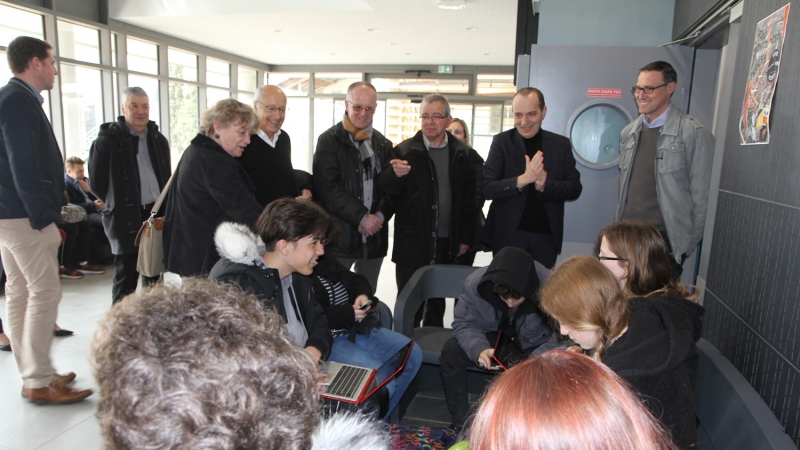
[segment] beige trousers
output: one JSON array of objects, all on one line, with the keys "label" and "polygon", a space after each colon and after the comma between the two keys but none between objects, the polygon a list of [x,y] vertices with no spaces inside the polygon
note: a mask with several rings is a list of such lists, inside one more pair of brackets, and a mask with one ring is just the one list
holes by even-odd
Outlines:
[{"label": "beige trousers", "polygon": [[51,224],[41,230],[32,230],[29,219],[0,219],[0,254],[7,277],[6,296],[7,332],[23,383],[23,387],[34,389],[46,386],[52,379],[55,371],[50,358],[50,348],[53,330],[62,294],[58,268],[57,251],[62,239],[55,224]]}]

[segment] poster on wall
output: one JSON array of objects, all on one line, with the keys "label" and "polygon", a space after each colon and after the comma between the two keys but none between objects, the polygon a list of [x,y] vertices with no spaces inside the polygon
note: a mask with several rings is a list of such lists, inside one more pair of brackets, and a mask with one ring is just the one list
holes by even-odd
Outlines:
[{"label": "poster on wall", "polygon": [[770,139],[769,119],[772,101],[778,78],[782,49],[785,38],[786,28],[790,4],[786,5],[759,22],[756,29],[754,46],[749,70],[740,125],[740,136],[742,145],[768,144]]}]

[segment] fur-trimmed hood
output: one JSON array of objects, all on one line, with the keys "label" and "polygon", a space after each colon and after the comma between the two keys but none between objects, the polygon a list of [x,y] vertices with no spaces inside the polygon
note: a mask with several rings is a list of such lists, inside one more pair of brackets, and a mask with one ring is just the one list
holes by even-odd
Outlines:
[{"label": "fur-trimmed hood", "polygon": [[313,434],[311,450],[337,450],[350,448],[361,450],[388,450],[392,448],[390,436],[383,422],[376,420],[371,420],[363,416],[348,414],[336,414],[331,417],[322,421]]},{"label": "fur-trimmed hood", "polygon": [[217,251],[220,256],[236,263],[248,265],[252,265],[259,260],[265,252],[265,247],[260,237],[253,232],[247,225],[230,222],[223,222],[217,228],[214,235],[214,240]]}]

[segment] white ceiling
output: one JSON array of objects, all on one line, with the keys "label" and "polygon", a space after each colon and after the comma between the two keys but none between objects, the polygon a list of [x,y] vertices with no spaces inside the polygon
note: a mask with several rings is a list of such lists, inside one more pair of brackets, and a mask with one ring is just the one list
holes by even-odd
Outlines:
[{"label": "white ceiling", "polygon": [[517,0],[466,0],[466,8],[458,10],[439,9],[435,0],[115,0],[109,0],[110,18],[268,64],[280,65],[301,64],[397,64],[514,65]]}]

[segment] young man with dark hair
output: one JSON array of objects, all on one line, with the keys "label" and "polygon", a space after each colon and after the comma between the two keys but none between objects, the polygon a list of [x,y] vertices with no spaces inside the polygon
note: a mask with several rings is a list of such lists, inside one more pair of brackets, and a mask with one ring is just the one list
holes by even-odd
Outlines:
[{"label": "young man with dark hair", "polygon": [[304,348],[315,361],[327,358],[331,351],[332,338],[325,315],[313,295],[310,277],[319,257],[324,254],[324,245],[336,236],[336,224],[324,210],[312,202],[284,198],[273,201],[266,207],[257,221],[256,226],[260,239],[245,225],[230,223],[221,224],[215,234],[215,243],[221,258],[213,267],[209,276],[213,280],[237,285],[249,293],[256,295],[266,308],[275,308],[286,323],[286,327],[295,345]]},{"label": "young man with dark hair", "polygon": [[93,394],[91,390],[77,391],[67,386],[75,377],[74,372],[63,375],[56,374],[49,354],[53,330],[62,294],[59,276],[57,253],[61,238],[58,230],[64,187],[62,155],[48,119],[42,108],[43,98],[39,92],[52,89],[58,72],[51,44],[35,38],[22,36],[12,40],[7,49],[8,63],[14,75],[0,91],[0,253],[8,279],[6,286],[6,326],[22,381],[22,396],[34,402],[59,404],[79,401]]},{"label": "young man with dark hair", "polygon": [[557,340],[551,338],[553,333],[538,305],[537,291],[539,287],[549,276],[549,272],[542,264],[535,262],[529,253],[516,247],[505,247],[496,254],[489,266],[477,269],[464,281],[464,289],[455,308],[453,326],[453,336],[444,344],[441,354],[440,372],[443,383],[446,401],[454,429],[461,430],[469,412],[467,368],[475,366],[488,370],[497,370],[492,361],[497,334],[501,331],[519,345],[527,354],[537,354],[556,346]]}]

